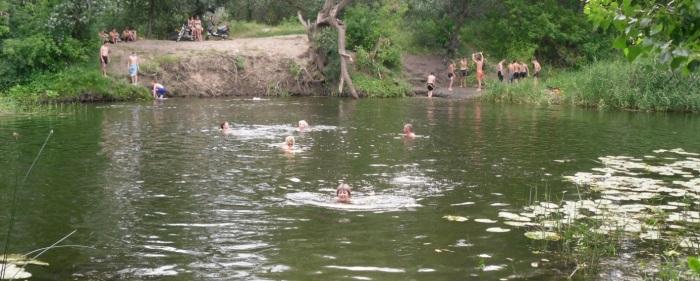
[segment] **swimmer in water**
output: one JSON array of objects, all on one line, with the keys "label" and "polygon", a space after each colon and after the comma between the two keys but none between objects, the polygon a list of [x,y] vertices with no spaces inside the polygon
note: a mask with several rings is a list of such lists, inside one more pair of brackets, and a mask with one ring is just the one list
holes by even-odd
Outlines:
[{"label": "swimmer in water", "polygon": [[309,129],[310,126],[309,125],[305,120],[301,120],[298,122],[298,126],[297,130],[301,132],[305,130]]},{"label": "swimmer in water", "polygon": [[282,147],[285,152],[292,152],[294,151],[295,139],[293,136],[288,136],[285,138],[285,142]]},{"label": "swimmer in water", "polygon": [[405,137],[407,138],[411,138],[412,139],[416,137],[415,132],[414,134],[412,124],[405,124],[403,128],[403,132]]},{"label": "swimmer in water", "polygon": [[232,132],[232,131],[228,122],[226,121],[224,121],[224,122],[220,124],[220,131],[225,134],[231,134]]},{"label": "swimmer in water", "polygon": [[351,191],[350,192],[351,187],[348,184],[342,183],[337,187],[336,194],[336,199],[338,203],[346,203],[346,204],[350,203]]}]

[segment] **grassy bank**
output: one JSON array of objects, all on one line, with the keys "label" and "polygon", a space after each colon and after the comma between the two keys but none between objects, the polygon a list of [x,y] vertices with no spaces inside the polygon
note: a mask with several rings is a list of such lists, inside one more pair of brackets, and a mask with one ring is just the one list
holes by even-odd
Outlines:
[{"label": "grassy bank", "polygon": [[111,77],[104,78],[96,67],[90,66],[74,66],[56,73],[35,75],[28,84],[17,85],[0,94],[0,107],[10,108],[28,104],[63,102],[96,101],[117,101],[147,99],[151,98],[148,90],[144,87],[131,86],[125,81],[117,81]]},{"label": "grassy bank", "polygon": [[613,109],[655,111],[670,111],[695,112],[700,111],[700,95],[697,90],[700,85],[700,75],[692,74],[687,76],[667,70],[663,66],[659,66],[649,63],[630,63],[621,61],[599,62],[583,67],[579,70],[556,73],[551,73],[536,83],[532,78],[515,84],[499,83],[493,80],[483,99],[490,101],[520,103],[549,104],[558,103],[602,109]]},{"label": "grassy bank", "polygon": [[299,34],[305,34],[304,28],[297,20],[292,18],[281,23],[275,26],[271,26],[254,22],[234,21],[229,22],[230,34],[230,38],[240,38],[263,37]]}]

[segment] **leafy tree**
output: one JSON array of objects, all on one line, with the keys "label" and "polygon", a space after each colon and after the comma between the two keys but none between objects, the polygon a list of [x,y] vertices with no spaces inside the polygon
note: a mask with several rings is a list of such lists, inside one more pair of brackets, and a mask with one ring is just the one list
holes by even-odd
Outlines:
[{"label": "leafy tree", "polygon": [[585,8],[587,16],[595,25],[605,30],[612,26],[620,34],[614,42],[614,47],[623,50],[625,57],[632,61],[642,56],[656,56],[661,63],[670,65],[672,69],[680,69],[687,73],[693,70],[697,70],[700,63],[700,1],[693,0],[660,1],[648,0],[590,0]]}]

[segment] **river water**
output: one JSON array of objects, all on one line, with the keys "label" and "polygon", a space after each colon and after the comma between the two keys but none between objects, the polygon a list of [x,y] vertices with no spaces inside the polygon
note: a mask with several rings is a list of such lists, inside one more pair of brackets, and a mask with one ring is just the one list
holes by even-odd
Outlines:
[{"label": "river water", "polygon": [[[471,100],[420,99],[358,100],[327,98],[295,99],[172,99],[160,102],[57,106],[32,114],[0,115],[0,227],[3,246],[10,223],[12,190],[18,186],[14,220],[9,246],[10,253],[23,253],[50,245],[73,230],[78,231],[60,244],[89,246],[53,248],[39,258],[51,265],[26,267],[36,280],[497,280],[561,280],[561,275],[546,266],[545,256],[534,253],[539,247],[523,235],[524,229],[505,226],[510,232],[488,232],[488,228],[501,227],[498,211],[517,211],[535,199],[558,199],[573,195],[578,188],[562,178],[599,166],[598,157],[609,155],[645,156],[654,150],[679,148],[700,153],[700,117],[686,114],[603,112],[574,108],[489,104]],[[335,187],[342,181],[352,186],[353,205],[334,204]],[[50,131],[54,131],[26,183],[21,181]],[[284,153],[279,147],[287,135],[296,136],[297,148],[294,153]],[[404,123],[412,123],[419,137],[405,140],[400,134]],[[308,120],[313,130],[299,133],[293,125],[301,119]],[[219,122],[230,121],[234,134],[224,135],[218,131]],[[465,217],[465,222],[449,220],[444,216]]]}]

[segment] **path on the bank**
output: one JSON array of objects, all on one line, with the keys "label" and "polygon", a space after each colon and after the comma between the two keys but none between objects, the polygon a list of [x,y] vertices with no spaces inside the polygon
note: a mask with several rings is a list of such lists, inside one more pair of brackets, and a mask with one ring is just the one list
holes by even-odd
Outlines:
[{"label": "path on the bank", "polygon": [[405,75],[413,87],[413,92],[418,96],[427,96],[426,81],[429,73],[434,72],[438,79],[437,84],[437,89],[433,91],[433,96],[438,97],[462,99],[477,98],[482,94],[474,88],[475,79],[473,74],[467,78],[468,87],[464,88],[460,88],[458,79],[455,79],[453,86],[453,91],[448,91],[449,80],[447,76],[447,63],[442,57],[433,55],[412,55],[404,54],[402,59]]}]

